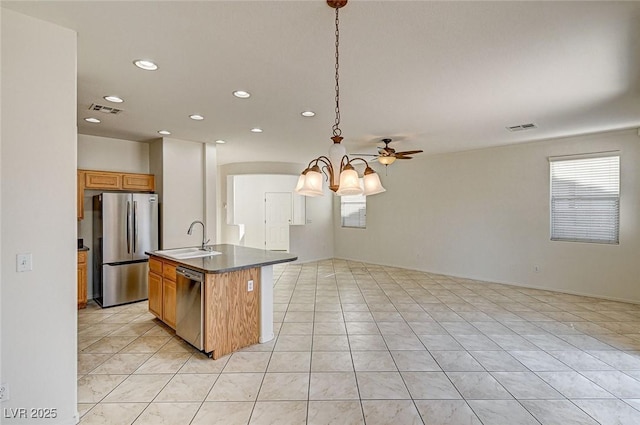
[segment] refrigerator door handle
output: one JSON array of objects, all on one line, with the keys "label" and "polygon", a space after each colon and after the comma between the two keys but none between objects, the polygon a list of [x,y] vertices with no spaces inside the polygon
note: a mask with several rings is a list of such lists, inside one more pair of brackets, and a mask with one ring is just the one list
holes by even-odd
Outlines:
[{"label": "refrigerator door handle", "polygon": [[133,250],[134,254],[137,250],[138,232],[138,204],[136,200],[132,203],[134,204],[133,211]]},{"label": "refrigerator door handle", "polygon": [[131,249],[130,242],[131,244],[130,231],[130,224],[131,208],[130,201],[127,201],[126,222],[126,231],[127,249],[127,253],[131,253]]}]

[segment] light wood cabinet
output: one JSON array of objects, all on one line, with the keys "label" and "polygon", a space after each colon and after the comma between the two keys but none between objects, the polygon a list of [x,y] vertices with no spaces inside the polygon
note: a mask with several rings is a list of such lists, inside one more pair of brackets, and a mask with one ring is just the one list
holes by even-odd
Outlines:
[{"label": "light wood cabinet", "polygon": [[151,174],[128,173],[92,170],[77,170],[77,218],[81,221],[84,217],[84,193],[85,189],[98,190],[121,191],[148,192],[153,192],[155,189],[155,176]]},{"label": "light wood cabinet", "polygon": [[156,257],[151,256],[149,260],[149,291],[148,295],[149,301],[149,311],[172,328],[175,329],[176,319],[176,263]]},{"label": "light wood cabinet", "polygon": [[155,180],[154,175],[148,174],[129,173],[89,170],[80,170],[85,174],[84,187],[87,189],[110,190],[126,190],[146,192],[150,192],[155,190]]},{"label": "light wood cabinet", "polygon": [[165,278],[163,280],[163,321],[172,328],[175,329],[176,325],[176,282]]},{"label": "light wood cabinet", "polygon": [[[257,267],[224,273],[206,273],[202,293],[204,305],[203,317],[204,351],[210,354],[216,359],[245,347],[259,343],[260,333],[260,309],[261,269]],[[149,262],[149,311],[174,330],[176,325],[176,267],[178,263],[159,257],[151,256]],[[253,290],[248,289],[248,281],[253,281]]]},{"label": "light wood cabinet", "polygon": [[157,317],[162,320],[163,308],[163,300],[162,295],[163,287],[162,276],[157,274],[150,271],[148,281],[148,295],[149,311]]},{"label": "light wood cabinet", "polygon": [[85,188],[88,189],[114,190],[118,190],[122,189],[122,174],[118,173],[95,171],[87,171],[84,172],[85,176]]},{"label": "light wood cabinet", "polygon": [[155,187],[155,180],[154,175],[142,174],[122,174],[122,189],[126,190],[139,191],[153,191]]},{"label": "light wood cabinet", "polygon": [[84,184],[85,176],[83,170],[78,170],[77,173],[77,219],[81,221],[84,217]]},{"label": "light wood cabinet", "polygon": [[77,305],[78,309],[82,309],[86,307],[87,301],[87,251],[78,251],[77,254]]}]

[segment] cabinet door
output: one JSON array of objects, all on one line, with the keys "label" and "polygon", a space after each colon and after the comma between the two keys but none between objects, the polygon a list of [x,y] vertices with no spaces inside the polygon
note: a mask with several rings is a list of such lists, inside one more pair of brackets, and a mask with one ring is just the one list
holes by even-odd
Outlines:
[{"label": "cabinet door", "polygon": [[124,190],[143,191],[154,191],[155,187],[154,176],[146,174],[123,174],[122,187]]},{"label": "cabinet door", "polygon": [[77,303],[78,309],[85,308],[87,303],[87,254],[85,251],[77,252]]},{"label": "cabinet door", "polygon": [[83,171],[78,170],[77,173],[77,219],[81,221],[84,217],[84,191],[85,175]]},{"label": "cabinet door", "polygon": [[148,282],[148,297],[149,311],[153,314],[160,319],[162,319],[162,315],[163,301],[162,296],[163,284],[163,280],[161,276],[154,273],[150,271]]},{"label": "cabinet door", "polygon": [[122,189],[122,175],[117,173],[103,172],[89,171],[85,171],[85,189],[93,189],[116,190]]},{"label": "cabinet door", "polygon": [[163,280],[163,321],[172,328],[175,329],[176,325],[176,282],[165,278]]}]

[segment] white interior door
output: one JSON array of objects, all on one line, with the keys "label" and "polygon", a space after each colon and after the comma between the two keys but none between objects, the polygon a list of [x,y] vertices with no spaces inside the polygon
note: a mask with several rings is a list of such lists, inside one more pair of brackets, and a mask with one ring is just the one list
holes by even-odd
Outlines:
[{"label": "white interior door", "polygon": [[270,250],[289,251],[289,227],[292,217],[292,200],[290,191],[286,193],[278,192],[265,192],[265,249]]}]

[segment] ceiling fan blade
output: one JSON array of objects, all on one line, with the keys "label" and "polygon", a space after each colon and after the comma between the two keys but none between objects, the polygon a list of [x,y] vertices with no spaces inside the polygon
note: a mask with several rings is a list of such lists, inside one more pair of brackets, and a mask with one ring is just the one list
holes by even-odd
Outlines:
[{"label": "ceiling fan blade", "polygon": [[396,155],[410,155],[424,152],[421,150],[412,150],[414,151],[409,151],[397,152]]},{"label": "ceiling fan blade", "polygon": [[378,154],[371,154],[357,153],[353,153],[349,155],[356,156],[370,156],[377,157],[380,155]]},{"label": "ceiling fan blade", "polygon": [[400,156],[396,155],[395,158],[398,159],[413,159],[413,157],[407,156],[402,156],[402,155]]}]

